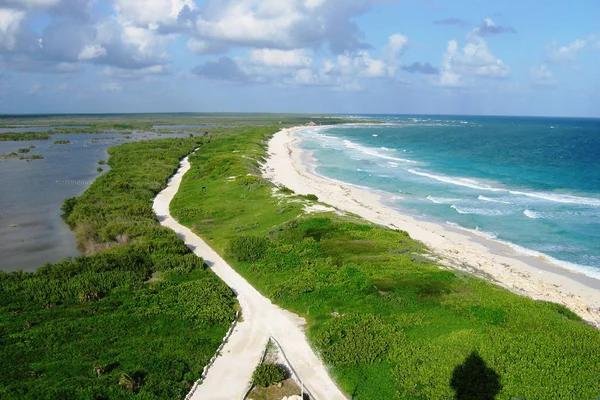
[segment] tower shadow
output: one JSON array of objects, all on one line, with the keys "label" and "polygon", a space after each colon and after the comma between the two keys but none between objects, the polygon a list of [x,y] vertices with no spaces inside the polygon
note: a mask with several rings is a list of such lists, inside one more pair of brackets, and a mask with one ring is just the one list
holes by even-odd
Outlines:
[{"label": "tower shadow", "polygon": [[453,373],[450,383],[456,393],[455,400],[494,400],[496,395],[501,391],[500,376],[492,369],[487,367],[484,361],[475,350],[469,356],[464,362],[456,367]]}]

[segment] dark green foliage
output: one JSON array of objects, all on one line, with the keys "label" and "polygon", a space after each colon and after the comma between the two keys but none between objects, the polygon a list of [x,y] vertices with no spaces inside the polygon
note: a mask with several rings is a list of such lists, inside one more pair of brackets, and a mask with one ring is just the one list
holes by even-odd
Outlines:
[{"label": "dark green foliage", "polygon": [[19,148],[18,151],[18,153],[28,153],[30,152],[30,148]]},{"label": "dark green foliage", "polygon": [[[268,184],[251,192],[227,178],[256,173],[259,159],[265,154],[264,142],[270,136],[267,129],[242,129],[212,137],[191,160],[193,173],[187,174],[171,206],[175,216],[195,208],[218,210],[217,217],[193,216],[185,222],[228,257],[232,265],[255,287],[279,305],[306,317],[308,338],[327,364],[340,387],[353,399],[408,399],[495,398],[499,400],[526,399],[592,399],[600,396],[600,332],[584,324],[575,314],[561,306],[520,297],[488,282],[438,267],[422,244],[412,240],[406,232],[386,229],[368,224],[354,217],[342,217],[329,214],[302,216],[297,196],[273,196]],[[463,391],[466,382],[476,379],[475,392]],[[201,194],[201,185],[208,188],[207,193]]]},{"label": "dark green foliage", "polygon": [[61,211],[63,211],[63,217],[66,218],[70,215],[74,208],[77,203],[77,199],[76,197],[66,198],[61,208]]},{"label": "dark green foliage", "polygon": [[123,145],[109,150],[111,171],[96,180],[81,197],[67,199],[63,205],[63,216],[77,233],[80,244],[90,255],[43,266],[34,273],[0,273],[0,399],[72,399],[129,398],[160,399],[183,398],[216,350],[235,316],[234,296],[230,289],[215,277],[172,231],[159,225],[151,208],[153,196],[164,187],[168,179],[177,168],[180,158],[198,145],[193,141],[172,139]]},{"label": "dark green foliage", "polygon": [[232,257],[239,261],[248,262],[256,261],[262,258],[267,250],[269,242],[266,238],[251,236],[239,236],[233,238],[229,243],[227,250],[228,256]]},{"label": "dark green foliage", "polygon": [[54,139],[53,144],[68,144],[71,142],[68,140],[55,140]]},{"label": "dark green foliage", "polygon": [[103,170],[103,168],[99,167],[95,170],[98,172],[102,172]]},{"label": "dark green foliage", "polygon": [[280,188],[279,186],[278,192],[282,193],[283,194],[290,195],[294,194],[294,191],[290,189],[285,186],[281,186]]},{"label": "dark green foliage", "polygon": [[0,133],[0,141],[18,141],[39,140],[46,140],[50,139],[50,135],[45,132],[7,132],[5,133]]},{"label": "dark green foliage", "polygon": [[105,165],[106,163],[106,161],[104,160],[99,160],[98,163],[100,165]]},{"label": "dark green foliage", "polygon": [[21,160],[28,160],[41,159],[45,158],[42,155],[38,154],[29,154],[25,155],[25,153],[29,153],[29,149],[19,149],[19,153],[13,152],[5,154],[0,154],[0,160],[4,159],[17,158]]},{"label": "dark green foliage", "polygon": [[316,195],[312,194],[310,194],[306,195],[300,196],[308,200],[313,201],[318,201],[318,197]]},{"label": "dark green foliage", "polygon": [[271,385],[282,381],[286,379],[286,373],[285,369],[278,365],[275,364],[265,363],[259,365],[254,372],[252,377],[252,381],[253,385],[264,387],[267,387]]}]

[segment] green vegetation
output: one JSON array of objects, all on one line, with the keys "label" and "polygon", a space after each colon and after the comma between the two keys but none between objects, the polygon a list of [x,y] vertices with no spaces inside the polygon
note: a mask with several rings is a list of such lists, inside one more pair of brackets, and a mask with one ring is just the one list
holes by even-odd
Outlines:
[{"label": "green vegetation", "polygon": [[30,148],[20,148],[16,151],[19,153],[28,153],[30,152]]},{"label": "green vegetation", "polygon": [[277,196],[272,196],[272,185],[260,177],[258,164],[264,160],[266,140],[279,128],[237,128],[209,137],[201,149],[190,157],[192,166],[171,206],[174,216],[209,242],[255,287],[278,304],[307,318],[307,334],[343,390],[353,399],[446,399],[450,398],[543,399],[591,399],[600,396],[600,332],[583,323],[578,316],[561,306],[520,297],[490,283],[466,274],[442,269],[429,259],[427,249],[404,232],[386,229],[353,217],[342,217],[331,213],[314,216],[302,216],[302,203],[316,200],[281,188]]},{"label": "green vegetation", "polygon": [[8,153],[0,154],[0,159],[5,159],[16,158],[23,157],[21,156],[15,152],[10,152],[12,153]]},{"label": "green vegetation", "polygon": [[[29,149],[19,149],[18,151],[19,153],[14,152],[2,154],[0,154],[0,160],[6,159],[17,158],[21,160],[28,160],[26,161],[37,159],[43,159],[44,157],[40,154],[29,154],[25,155],[25,153],[29,153]],[[26,150],[27,151],[22,151],[22,150]]]},{"label": "green vegetation", "polygon": [[50,135],[46,132],[8,132],[6,133],[0,133],[0,141],[19,141],[40,140],[46,140],[50,139]]},{"label": "green vegetation", "polygon": [[104,160],[99,160],[98,163],[100,165],[105,165],[106,163],[106,161]]},{"label": "green vegetation", "polygon": [[95,170],[98,172],[102,172],[103,170],[103,168],[99,167]]},{"label": "green vegetation", "polygon": [[125,399],[129,398],[158,399],[183,398],[217,349],[235,316],[235,298],[230,289],[215,277],[172,231],[159,225],[152,210],[152,200],[179,166],[179,160],[199,144],[193,139],[169,139],[126,144],[109,149],[111,171],[99,177],[81,197],[66,199],[62,208],[65,219],[76,233],[80,246],[88,255],[41,267],[34,273],[0,271],[0,399]]},{"label": "green vegetation", "polygon": [[285,369],[278,365],[269,363],[263,363],[258,366],[254,372],[252,378],[252,383],[257,386],[266,387],[280,382],[286,379],[286,373]]},{"label": "green vegetation", "polygon": [[55,140],[54,139],[53,144],[68,144],[71,142],[68,140]]}]

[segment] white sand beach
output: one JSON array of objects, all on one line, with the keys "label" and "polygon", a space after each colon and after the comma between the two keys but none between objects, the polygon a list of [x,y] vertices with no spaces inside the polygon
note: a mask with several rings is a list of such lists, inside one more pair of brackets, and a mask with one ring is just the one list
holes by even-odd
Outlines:
[{"label": "white sand beach", "polygon": [[427,245],[431,251],[439,257],[442,264],[450,268],[468,272],[489,280],[514,292],[534,299],[554,302],[566,306],[594,326],[600,329],[600,281],[590,277],[558,267],[542,257],[532,257],[519,254],[512,248],[500,242],[446,225],[416,219],[382,204],[380,196],[376,193],[319,175],[311,167],[311,153],[299,147],[300,138],[296,134],[307,127],[296,127],[279,131],[269,142],[269,156],[263,170],[264,176],[279,185],[284,185],[299,194],[316,194],[320,201],[328,204],[340,211],[354,213],[371,222],[406,231],[415,239]]}]

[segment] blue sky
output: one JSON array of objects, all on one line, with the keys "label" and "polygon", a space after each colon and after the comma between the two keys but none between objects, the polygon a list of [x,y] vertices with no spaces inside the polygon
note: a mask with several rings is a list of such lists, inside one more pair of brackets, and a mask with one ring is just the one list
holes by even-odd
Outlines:
[{"label": "blue sky", "polygon": [[412,0],[7,0],[0,0],[0,113],[164,112],[191,111],[350,113],[403,113],[571,116],[600,117],[600,4],[595,0],[562,1]]}]

